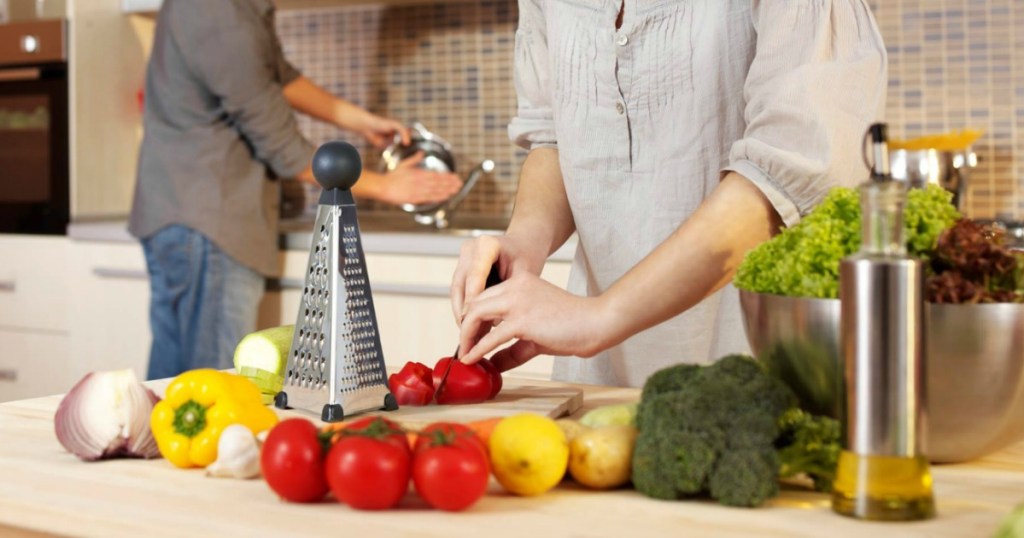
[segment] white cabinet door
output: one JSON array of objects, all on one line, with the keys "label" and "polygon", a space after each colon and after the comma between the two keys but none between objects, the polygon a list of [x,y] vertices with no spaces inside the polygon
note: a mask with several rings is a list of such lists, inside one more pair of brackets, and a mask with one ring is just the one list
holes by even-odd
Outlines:
[{"label": "white cabinet door", "polygon": [[11,330],[27,329],[64,332],[68,327],[67,305],[69,289],[67,284],[68,266],[68,239],[61,237],[14,235],[0,235],[0,328]]},{"label": "white cabinet door", "polygon": [[70,304],[72,355],[74,366],[79,375],[92,371],[132,368],[140,380],[145,378],[151,339],[149,324],[149,283],[142,248],[138,243],[107,243],[73,242],[71,248],[72,285],[74,289]]},{"label": "white cabinet door", "polygon": [[69,350],[69,337],[65,334],[28,331],[13,331],[0,329],[0,402],[39,397],[67,392],[78,378],[71,369]]}]

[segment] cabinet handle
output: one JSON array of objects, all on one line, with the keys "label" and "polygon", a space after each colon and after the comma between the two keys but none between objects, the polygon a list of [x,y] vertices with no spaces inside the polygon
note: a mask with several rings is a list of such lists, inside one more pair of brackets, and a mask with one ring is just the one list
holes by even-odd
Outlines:
[{"label": "cabinet handle", "polygon": [[[425,297],[450,297],[450,286],[439,286],[393,283],[386,282],[376,283],[371,282],[370,286],[373,293],[396,295],[407,295]],[[267,289],[271,291],[288,290],[302,290],[305,286],[305,280],[297,278],[268,279]]]},{"label": "cabinet handle", "polygon": [[0,370],[0,381],[13,382],[17,380],[17,370],[4,369],[6,370]]},{"label": "cabinet handle", "polygon": [[16,288],[16,282],[13,280],[9,281],[0,281],[0,291],[7,292],[14,292]]},{"label": "cabinet handle", "polygon": [[148,279],[148,274],[145,270],[124,269],[97,267],[92,269],[92,271],[95,276],[102,278],[136,279]]}]

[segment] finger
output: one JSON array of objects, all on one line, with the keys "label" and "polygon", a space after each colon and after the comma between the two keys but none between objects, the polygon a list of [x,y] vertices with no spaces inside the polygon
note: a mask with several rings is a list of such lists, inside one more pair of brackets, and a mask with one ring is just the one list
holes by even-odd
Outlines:
[{"label": "finger", "polygon": [[460,254],[455,271],[453,273],[452,282],[450,286],[450,296],[453,315],[457,326],[461,326],[463,317],[462,313],[464,304],[464,292],[465,288],[464,283],[465,277],[468,272],[474,250],[472,246],[475,240],[469,240],[464,242],[460,247]]},{"label": "finger", "polygon": [[515,333],[511,328],[509,323],[503,323],[493,328],[465,353],[461,354],[460,361],[466,364],[472,364],[477,362],[485,356],[510,341],[515,340]]},{"label": "finger", "polygon": [[459,344],[460,356],[463,356],[481,340],[480,335],[487,332],[488,326],[493,324],[492,322],[500,320],[507,311],[506,301],[499,296],[501,290],[488,290],[491,294],[476,299],[468,304],[468,311],[462,318],[460,329],[460,339]]},{"label": "finger", "polygon": [[466,315],[466,306],[472,301],[484,290],[486,283],[486,278],[490,271],[491,266],[499,261],[500,249],[500,244],[496,239],[489,237],[481,237],[475,242],[476,252],[470,261],[465,280],[464,302],[462,315]]},{"label": "finger", "polygon": [[530,341],[519,340],[510,347],[498,351],[490,358],[491,362],[497,367],[499,371],[504,372],[515,368],[523,364],[542,353],[541,347]]},{"label": "finger", "polygon": [[403,145],[407,146],[411,144],[411,133],[408,127],[404,125],[396,120],[388,120],[389,122],[388,126],[392,131],[397,133],[400,135]]}]

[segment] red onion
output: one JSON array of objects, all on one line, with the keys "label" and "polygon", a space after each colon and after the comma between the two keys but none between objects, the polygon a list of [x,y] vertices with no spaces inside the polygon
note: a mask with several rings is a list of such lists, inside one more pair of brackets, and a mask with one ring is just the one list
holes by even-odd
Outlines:
[{"label": "red onion", "polygon": [[153,392],[138,382],[132,370],[123,370],[88,374],[69,391],[59,405],[55,418],[55,429],[58,440],[65,449],[86,461],[116,458],[153,458],[161,456],[150,428],[150,417],[154,405],[159,399]]}]

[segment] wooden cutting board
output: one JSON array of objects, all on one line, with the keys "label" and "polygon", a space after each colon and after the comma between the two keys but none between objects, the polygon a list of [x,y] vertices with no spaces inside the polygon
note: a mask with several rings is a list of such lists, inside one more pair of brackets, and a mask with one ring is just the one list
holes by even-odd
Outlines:
[{"label": "wooden cutting board", "polygon": [[[369,412],[358,416],[378,414],[392,419],[406,426],[419,427],[435,422],[468,422],[496,417],[504,417],[526,412],[534,413],[554,418],[566,416],[580,409],[583,403],[583,393],[581,389],[550,381],[506,378],[501,391],[493,400],[477,404],[410,406],[402,406],[399,410],[388,412]],[[283,415],[294,413],[312,419],[319,419],[311,414],[297,410],[279,411]]]},{"label": "wooden cutting board", "polygon": [[[553,381],[505,377],[501,391],[494,400],[478,404],[411,406],[404,406],[393,412],[368,412],[350,417],[380,414],[405,425],[416,427],[439,421],[458,422],[468,422],[496,417],[504,417],[526,412],[557,418],[569,415],[580,409],[583,404],[583,391],[579,388]],[[296,409],[276,410],[281,417],[300,416],[319,422],[319,414]],[[162,398],[171,379],[162,379],[145,383]]]}]

